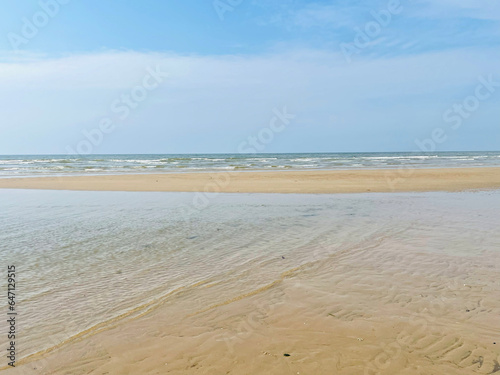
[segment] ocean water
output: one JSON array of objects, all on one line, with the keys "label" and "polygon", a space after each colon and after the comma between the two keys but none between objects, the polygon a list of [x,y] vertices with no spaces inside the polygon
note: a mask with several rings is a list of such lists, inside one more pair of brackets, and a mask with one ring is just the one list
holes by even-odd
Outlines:
[{"label": "ocean water", "polygon": [[[500,191],[455,193],[407,193],[320,195],[306,194],[216,194],[204,210],[189,209],[193,193],[78,192],[70,191],[0,190],[0,262],[3,266],[14,264],[17,271],[17,334],[18,359],[50,349],[84,334],[89,334],[118,321],[125,321],[157,307],[172,298],[192,298],[192,313],[211,305],[242,296],[278,279],[282,273],[335,255],[370,246],[394,246],[402,254],[409,252],[448,254],[460,257],[489,257],[497,260],[500,249]],[[208,297],[206,285],[218,285],[217,295]],[[0,347],[6,347],[6,335],[0,335]],[[190,291],[181,295],[178,291]]]},{"label": "ocean water", "polygon": [[140,155],[97,155],[79,156],[57,155],[30,155],[0,156],[0,177],[12,177],[62,175],[103,174],[180,172],[207,171],[266,170],[300,170],[323,169],[366,169],[410,167],[415,168],[463,167],[500,166],[500,152],[452,152],[418,153],[316,153],[282,154],[186,154],[170,155],[166,154]]}]

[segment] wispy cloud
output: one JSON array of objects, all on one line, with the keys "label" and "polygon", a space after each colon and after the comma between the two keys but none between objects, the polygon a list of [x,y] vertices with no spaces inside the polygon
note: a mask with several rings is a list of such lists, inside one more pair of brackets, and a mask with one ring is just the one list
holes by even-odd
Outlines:
[{"label": "wispy cloud", "polygon": [[[339,53],[317,50],[292,50],[277,54],[249,56],[187,56],[171,54],[126,52],[110,52],[4,63],[0,64],[0,99],[3,103],[0,146],[1,153],[15,152],[11,139],[18,139],[17,152],[64,152],[65,146],[78,140],[82,130],[95,127],[98,120],[108,113],[112,100],[127,92],[140,82],[148,66],[159,66],[169,75],[160,86],[95,152],[231,152],[245,137],[261,127],[275,107],[285,106],[298,117],[293,126],[269,151],[289,151],[294,144],[295,151],[373,149],[387,144],[388,133],[397,149],[412,148],[411,140],[421,135],[423,125],[437,127],[441,122],[442,108],[447,108],[474,86],[479,75],[487,75],[497,70],[500,52],[495,49],[485,51],[461,49],[449,51],[424,53],[406,56],[364,57],[352,64],[346,64]],[[493,138],[492,134],[480,132],[489,126],[493,116],[475,125],[475,138]],[[481,108],[486,112],[498,107],[498,101],[493,100]],[[465,126],[462,134],[469,142],[471,138]],[[342,118],[342,123],[332,122],[332,118]]]},{"label": "wispy cloud", "polygon": [[476,1],[470,0],[455,1],[451,0],[403,0],[381,1],[359,0],[357,1],[318,1],[314,2],[292,1],[284,1],[279,7],[273,2],[267,5],[269,17],[274,14],[280,16],[268,19],[274,26],[286,29],[289,33],[289,44],[306,39],[313,43],[316,47],[328,49],[338,49],[341,43],[352,43],[371,22],[381,22],[377,18],[377,14],[385,13],[390,4],[398,3],[402,10],[397,14],[393,14],[388,25],[382,25],[379,35],[372,38],[365,52],[373,56],[381,56],[424,52],[428,51],[500,44],[500,2],[493,0]]},{"label": "wispy cloud", "polygon": [[453,18],[488,20],[500,21],[500,2],[496,0],[482,0],[478,1],[474,0],[462,0],[458,1],[454,0],[419,0],[414,3],[420,6],[419,10],[415,10],[415,15],[422,17],[430,17],[446,19]]},{"label": "wispy cloud", "polygon": [[362,11],[367,11],[362,7],[352,4],[348,6],[342,7],[335,5],[326,5],[314,3],[307,5],[303,8],[291,13],[291,17],[290,21],[296,26],[306,28],[322,28],[326,27],[338,29],[355,27],[362,17]]}]

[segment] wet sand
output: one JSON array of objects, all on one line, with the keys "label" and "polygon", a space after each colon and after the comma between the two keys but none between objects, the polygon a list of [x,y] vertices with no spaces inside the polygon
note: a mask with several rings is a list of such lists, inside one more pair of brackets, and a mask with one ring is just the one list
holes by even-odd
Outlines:
[{"label": "wet sand", "polygon": [[[198,302],[196,296],[215,298],[225,282],[207,283],[174,293],[146,315],[126,322],[117,322],[101,332],[74,341],[40,359],[20,366],[28,373],[53,374],[233,374],[240,375],[252,373],[287,374],[402,374],[409,375],[432,374],[493,374],[500,371],[500,327],[498,321],[500,310],[500,289],[498,285],[499,261],[495,254],[483,254],[479,257],[465,257],[425,253],[407,247],[393,238],[372,238],[361,248],[336,254],[325,260],[310,263],[285,273],[276,281],[251,293],[209,306]],[[16,371],[7,370],[7,375]]]},{"label": "wet sand", "polygon": [[222,192],[271,193],[335,193],[380,192],[437,191],[456,191],[500,188],[500,168],[450,168],[446,169],[411,169],[389,170],[301,171],[261,172],[191,173],[90,176],[15,178],[0,179],[0,188],[72,190],[117,191],[159,191],[182,192]]},{"label": "wet sand", "polygon": [[[491,374],[500,373],[500,285],[497,280],[500,270],[496,232],[495,215],[473,227],[467,220],[450,225],[457,215],[446,217],[438,199],[433,205],[423,207],[424,212],[433,207],[415,229],[412,224],[400,235],[393,224],[388,230],[369,232],[369,226],[381,219],[382,206],[377,207],[364,225],[358,224],[368,235],[352,238],[361,242],[338,251],[318,251],[331,256],[314,259],[315,245],[306,251],[312,255],[309,262],[289,269],[263,286],[248,282],[248,275],[211,279],[175,290],[134,313],[105,322],[44,353],[21,360],[15,369],[1,368],[1,373],[10,374],[162,374],[283,374],[354,375]],[[340,171],[270,173],[256,172],[230,174],[229,182],[221,187],[230,191],[247,186],[248,191],[298,192],[339,192],[392,191],[382,171]],[[48,178],[1,180],[2,187],[89,190],[129,190],[160,191],[166,189],[195,190],[224,176],[211,174],[179,174]],[[450,190],[491,189],[499,186],[499,168],[474,168],[470,169],[417,170],[394,185],[394,190]],[[388,216],[406,218],[421,206],[418,198]],[[486,207],[464,204],[464,217],[481,218]],[[332,227],[331,237],[324,242],[327,248],[340,241],[340,233]],[[486,197],[490,210],[498,206],[498,195],[489,191]],[[438,237],[428,236],[426,225],[440,233]],[[464,250],[454,252],[460,240],[468,242]],[[269,263],[289,261],[277,256]],[[298,178],[297,185],[287,186],[293,178]],[[158,179],[160,186],[154,186],[153,179]],[[332,209],[333,217],[341,212]]]}]

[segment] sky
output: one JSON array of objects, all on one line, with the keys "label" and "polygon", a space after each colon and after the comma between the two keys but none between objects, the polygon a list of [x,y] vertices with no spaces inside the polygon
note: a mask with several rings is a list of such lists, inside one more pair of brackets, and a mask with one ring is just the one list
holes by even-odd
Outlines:
[{"label": "sky", "polygon": [[259,152],[359,152],[500,150],[500,2],[496,0],[375,0],[325,1],[284,0],[120,0],[0,0],[0,154],[219,153],[243,152],[242,145],[254,142]]}]

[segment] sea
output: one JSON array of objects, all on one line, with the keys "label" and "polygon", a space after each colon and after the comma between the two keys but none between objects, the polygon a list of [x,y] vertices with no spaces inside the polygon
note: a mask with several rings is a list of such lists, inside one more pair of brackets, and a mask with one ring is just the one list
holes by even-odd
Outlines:
[{"label": "sea", "polygon": [[423,153],[412,152],[384,153],[313,153],[247,154],[172,154],[66,155],[8,155],[0,156],[0,178],[17,177],[41,176],[121,174],[159,173],[217,171],[276,170],[332,170],[343,169],[418,168],[489,167],[500,167],[500,151],[494,152],[445,152]]}]

